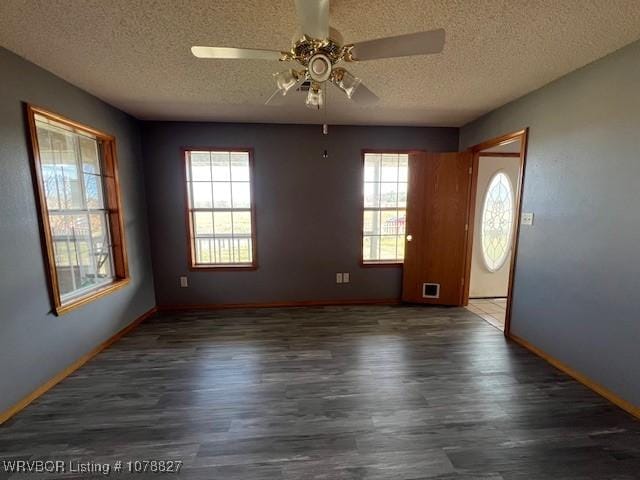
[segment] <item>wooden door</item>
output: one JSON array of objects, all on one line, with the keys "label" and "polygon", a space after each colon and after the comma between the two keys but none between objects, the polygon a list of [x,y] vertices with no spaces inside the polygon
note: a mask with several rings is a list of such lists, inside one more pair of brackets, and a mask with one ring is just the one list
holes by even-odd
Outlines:
[{"label": "wooden door", "polygon": [[414,152],[409,155],[409,176],[402,300],[406,302],[445,305],[461,305],[463,301],[463,289],[467,235],[467,221],[472,161],[473,157],[471,152],[455,153],[436,153]]}]

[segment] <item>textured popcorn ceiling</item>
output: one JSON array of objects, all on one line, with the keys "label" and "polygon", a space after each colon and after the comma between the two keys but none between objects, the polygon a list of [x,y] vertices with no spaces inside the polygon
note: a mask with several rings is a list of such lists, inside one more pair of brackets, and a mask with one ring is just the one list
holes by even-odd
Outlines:
[{"label": "textured popcorn ceiling", "polygon": [[[287,67],[279,62],[239,60],[198,60],[190,55],[190,45],[286,49],[296,29],[296,19],[292,0],[4,0],[0,1],[0,44],[140,119],[205,120],[251,122],[324,123],[326,114],[306,109],[302,103],[285,108],[262,105],[275,88],[270,74]],[[332,0],[331,21],[348,42],[443,27],[448,31],[444,53],[438,55],[373,61],[348,65],[382,100],[374,107],[360,107],[347,101],[337,90],[331,88],[325,121],[335,124],[385,124],[458,126],[640,38],[640,0]]]}]

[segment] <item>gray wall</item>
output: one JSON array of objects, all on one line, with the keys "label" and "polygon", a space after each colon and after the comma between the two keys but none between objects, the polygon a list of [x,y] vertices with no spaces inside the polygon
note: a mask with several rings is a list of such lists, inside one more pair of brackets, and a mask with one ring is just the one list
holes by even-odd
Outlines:
[{"label": "gray wall", "polygon": [[534,226],[521,228],[514,296],[512,332],[636,405],[640,405],[640,263],[637,258],[640,244],[640,42],[636,42],[545,87],[501,108],[462,128],[460,146],[464,148],[490,138],[528,126],[530,133],[522,211],[535,213]]},{"label": "gray wall", "polygon": [[[144,188],[142,177],[139,126],[135,120],[90,95],[0,47],[0,216],[0,407],[0,411],[5,410],[150,308],[155,304],[148,244]],[[119,291],[59,317],[52,315],[41,245],[22,102],[32,103],[116,136],[125,226],[131,276],[131,283]]]},{"label": "gray wall", "polygon": [[[401,269],[388,267],[362,268],[359,264],[361,244],[362,174],[361,148],[398,149],[425,149],[433,151],[456,151],[458,146],[458,130],[454,128],[414,128],[329,126],[329,136],[322,136],[321,126],[150,122],[143,125],[145,172],[149,202],[149,218],[157,299],[160,305],[175,304],[260,303],[314,300],[325,301],[345,299],[391,299],[399,297],[401,285]],[[187,247],[181,146],[251,147],[255,149],[254,189],[256,202],[258,269],[254,271],[232,272],[189,272],[187,266]],[[335,283],[335,272],[351,272],[351,283],[339,285]],[[179,288],[179,275],[189,275],[190,288]],[[330,155],[326,159],[321,156],[325,147]]]}]

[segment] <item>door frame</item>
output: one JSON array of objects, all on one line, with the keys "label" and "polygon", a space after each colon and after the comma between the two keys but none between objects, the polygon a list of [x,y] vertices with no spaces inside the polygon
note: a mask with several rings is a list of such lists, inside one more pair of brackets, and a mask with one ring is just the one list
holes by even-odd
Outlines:
[{"label": "door frame", "polygon": [[475,218],[479,160],[482,151],[509,143],[519,138],[521,142],[520,149],[520,168],[516,187],[515,206],[515,224],[514,235],[509,263],[509,273],[504,333],[507,338],[510,334],[513,291],[519,241],[521,212],[522,208],[522,194],[525,174],[529,127],[494,138],[470,147],[466,150],[473,152],[472,176],[470,184],[467,218],[467,229],[464,271],[463,306],[468,305],[469,297],[470,280],[475,223]]}]

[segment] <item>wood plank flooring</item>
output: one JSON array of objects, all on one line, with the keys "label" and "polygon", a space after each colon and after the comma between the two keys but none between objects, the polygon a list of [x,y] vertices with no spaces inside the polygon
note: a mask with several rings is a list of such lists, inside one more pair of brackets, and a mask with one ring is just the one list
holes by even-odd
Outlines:
[{"label": "wood plank flooring", "polygon": [[100,478],[102,474],[9,474],[2,469],[1,460],[51,459],[102,462],[161,459],[184,461],[180,474],[144,474],[112,473],[109,477],[245,480],[351,479],[528,480],[628,480],[640,478],[640,422],[517,345],[506,342],[500,332],[466,309],[378,306],[237,310],[159,315],[145,323],[0,427],[0,478]]}]

